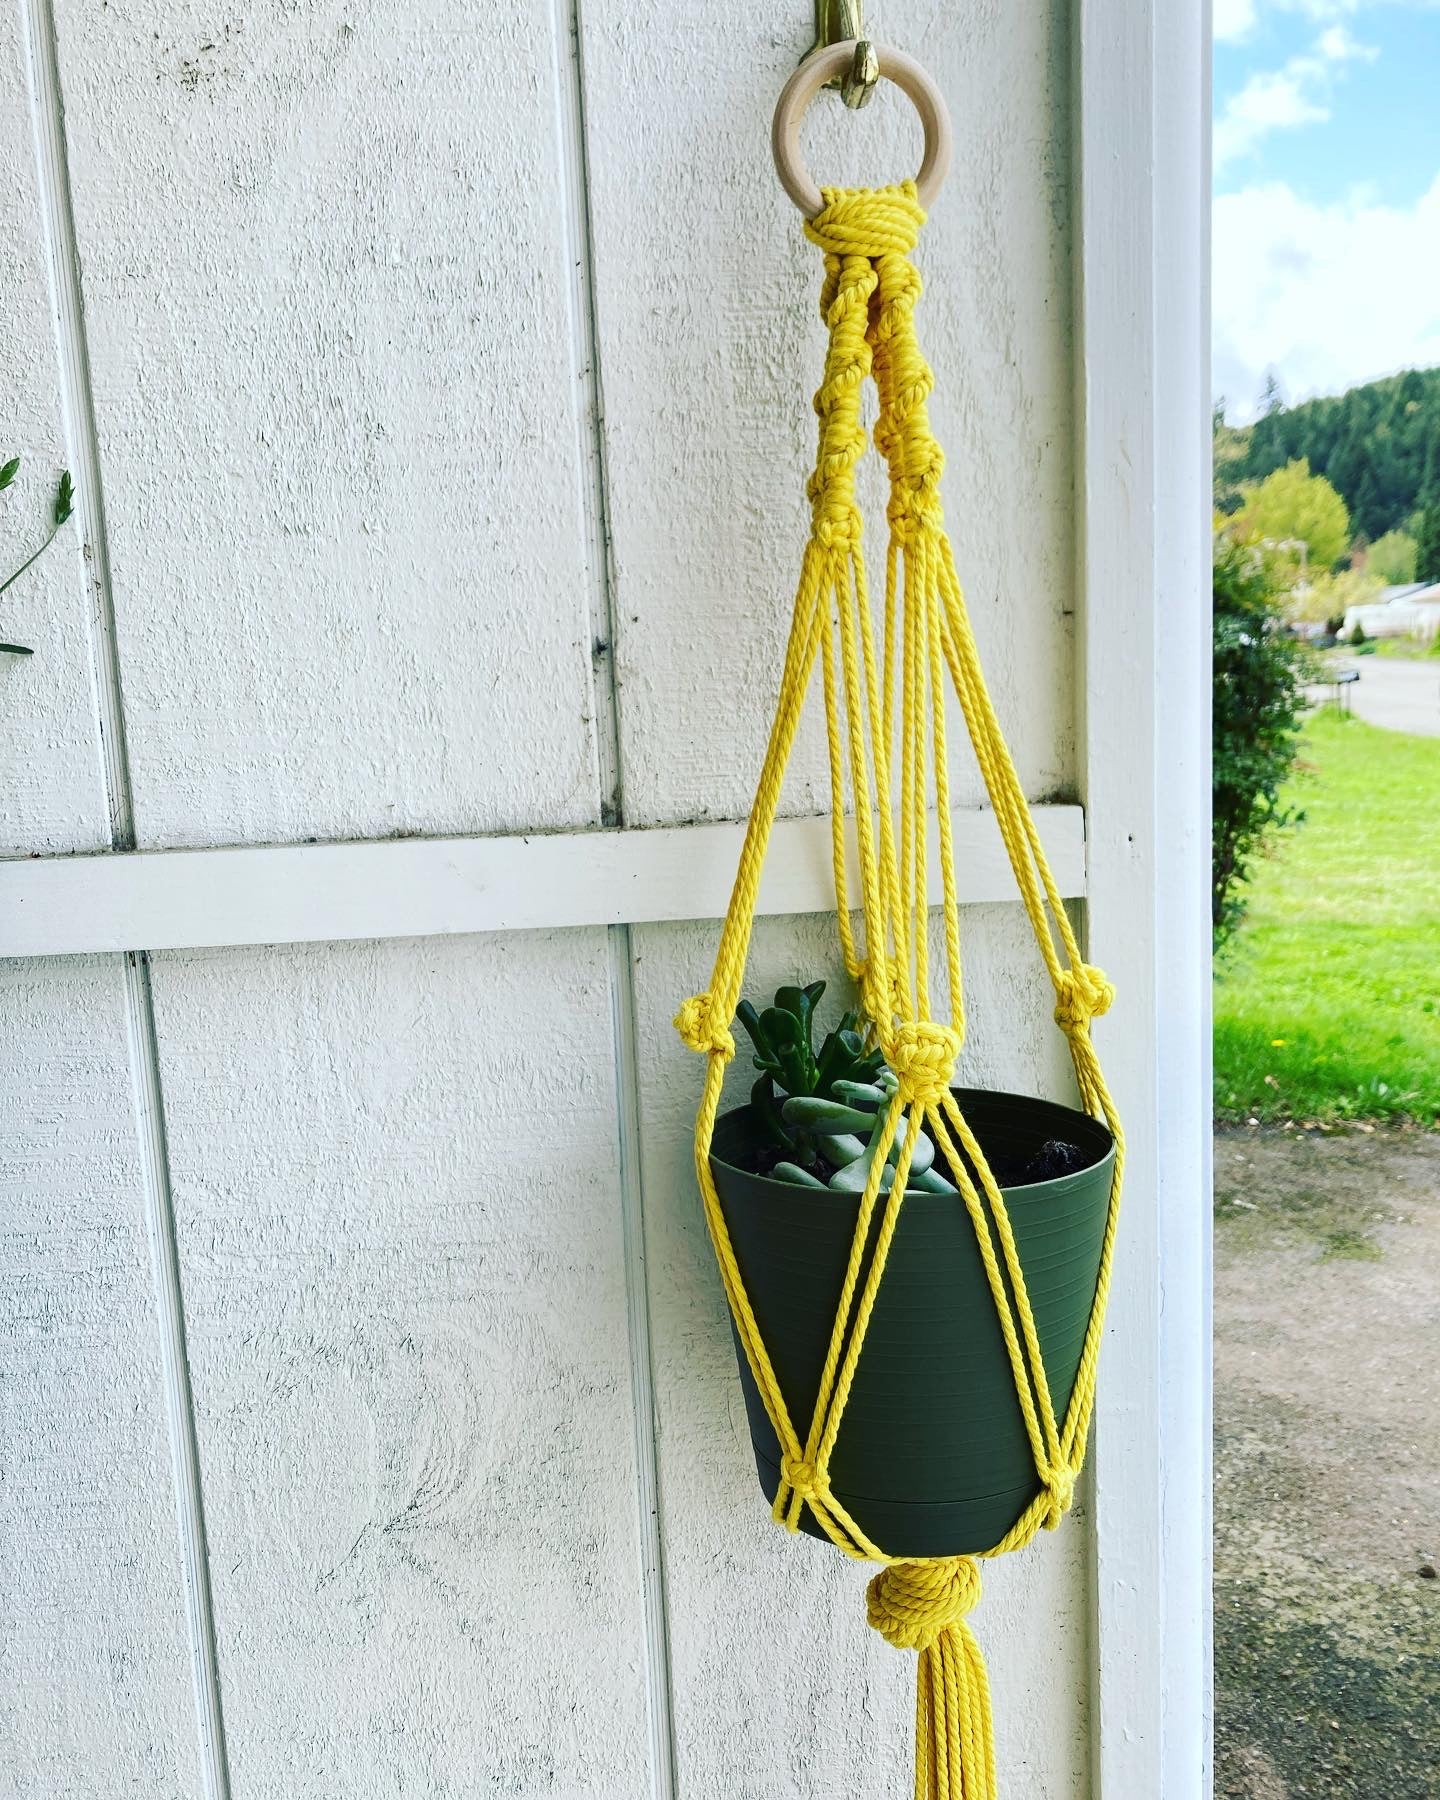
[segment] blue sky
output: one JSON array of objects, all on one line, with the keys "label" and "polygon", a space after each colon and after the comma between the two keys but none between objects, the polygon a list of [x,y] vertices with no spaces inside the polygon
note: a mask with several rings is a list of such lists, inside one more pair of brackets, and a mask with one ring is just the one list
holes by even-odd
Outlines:
[{"label": "blue sky", "polygon": [[1399,368],[1440,363],[1440,0],[1215,0],[1214,389],[1233,419],[1249,419],[1267,371],[1273,369],[1288,399],[1337,390]]}]

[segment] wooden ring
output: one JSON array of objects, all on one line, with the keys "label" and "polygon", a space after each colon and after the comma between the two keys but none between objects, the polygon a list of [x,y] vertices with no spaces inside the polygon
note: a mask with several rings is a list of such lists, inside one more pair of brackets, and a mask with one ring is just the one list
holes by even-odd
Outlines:
[{"label": "wooden ring", "polygon": [[[824,84],[851,68],[856,44],[844,40],[816,51],[798,66],[781,91],[772,120],[772,148],[777,174],[788,196],[807,218],[814,218],[823,208],[823,199],[802,158],[799,143],[800,123],[810,104]],[[924,132],[924,152],[915,183],[921,204],[928,207],[938,192],[948,171],[952,152],[952,127],[944,97],[926,70],[914,58],[877,42],[873,46],[881,76],[902,89],[918,111]]]}]

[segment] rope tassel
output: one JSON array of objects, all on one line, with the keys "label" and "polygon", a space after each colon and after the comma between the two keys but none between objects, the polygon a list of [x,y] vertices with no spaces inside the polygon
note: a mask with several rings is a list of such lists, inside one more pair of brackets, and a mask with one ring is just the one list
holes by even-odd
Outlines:
[{"label": "rope tassel", "polygon": [[893,1563],[872,1580],[867,1591],[868,1622],[895,1648],[918,1650],[916,1732],[915,1800],[995,1800],[998,1791],[988,1681],[983,1657],[966,1617],[980,1596],[979,1565],[973,1557]]}]

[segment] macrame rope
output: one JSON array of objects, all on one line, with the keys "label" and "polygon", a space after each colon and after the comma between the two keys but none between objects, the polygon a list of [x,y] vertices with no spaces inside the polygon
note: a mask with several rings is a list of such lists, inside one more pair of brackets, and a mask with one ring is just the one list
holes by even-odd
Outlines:
[{"label": "macrame rope", "polygon": [[[912,1151],[924,1123],[949,1167],[971,1224],[995,1309],[1041,1491],[988,1557],[1022,1547],[1066,1512],[1085,1456],[1124,1166],[1123,1134],[1091,1041],[1090,1026],[1115,997],[1102,972],[1086,963],[1053,879],[984,680],[944,524],[940,485],[945,460],[930,428],[927,403],[935,381],[914,332],[921,280],[910,258],[925,216],[912,183],[876,190],[825,189],[823,209],[804,229],[826,258],[820,309],[829,337],[816,401],[818,456],[807,490],[812,516],[770,738],[708,990],[685,1001],[675,1022],[686,1045],[708,1058],[694,1141],[697,1179],[735,1329],[782,1452],[774,1519],[794,1532],[806,1508],[845,1555],[885,1565],[868,1587],[868,1620],[895,1646],[918,1651],[916,1800],[995,1800],[996,1776],[986,1672],[967,1618],[981,1591],[974,1557],[896,1560],[871,1541],[830,1489],[829,1468],[905,1196]],[[759,877],[802,707],[818,659],[826,714],[838,928],[842,955],[877,1043],[898,1079],[859,1209],[812,1417],[791,1420],[746,1292],[708,1160],[753,924]],[[965,1033],[960,932],[948,787],[945,678],[956,695],[1025,908],[1055,992],[1055,1021],[1068,1040],[1083,1107],[1107,1123],[1117,1146],[1097,1286],[1069,1407],[1057,1418],[1013,1231],[999,1186],[950,1089]],[[854,475],[866,444],[860,405],[867,380],[879,395],[874,443],[888,465],[890,493],[881,634],[876,646]],[[929,813],[934,806],[949,1021],[931,1017]],[[845,816],[854,817],[863,938],[857,939],[848,887]],[[904,1127],[891,1193],[879,1192],[887,1155]]]}]

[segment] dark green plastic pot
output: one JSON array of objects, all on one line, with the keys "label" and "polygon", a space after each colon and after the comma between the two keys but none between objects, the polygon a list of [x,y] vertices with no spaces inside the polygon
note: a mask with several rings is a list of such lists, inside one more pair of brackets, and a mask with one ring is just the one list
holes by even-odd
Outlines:
[{"label": "dark green plastic pot", "polygon": [[[870,1539],[890,1556],[909,1557],[973,1554],[999,1542],[1040,1490],[995,1308],[968,1214],[958,1196],[911,1193],[904,1202],[830,1465],[831,1490]],[[743,1279],[792,1420],[805,1441],[858,1216],[858,1197],[790,1185],[738,1167],[755,1137],[749,1106],[724,1113],[716,1125],[710,1161]],[[1050,1138],[1073,1142],[1093,1158],[1087,1167],[1060,1179],[1003,1189],[1036,1324],[1057,1422],[1063,1419],[1074,1384],[1097,1282],[1115,1149],[1107,1127],[1084,1113],[1048,1101],[997,1092],[956,1089],[955,1096],[986,1156],[1026,1158]],[[780,1480],[780,1449],[745,1360],[736,1345],[760,1484],[772,1502]],[[824,1536],[807,1508],[802,1523],[812,1535]]]}]

